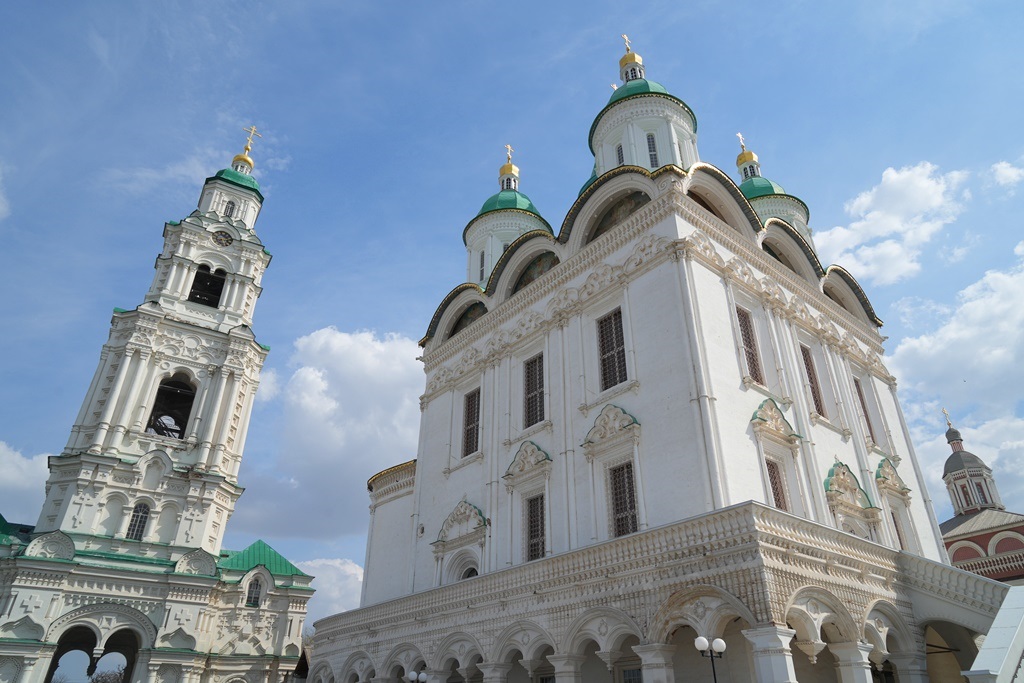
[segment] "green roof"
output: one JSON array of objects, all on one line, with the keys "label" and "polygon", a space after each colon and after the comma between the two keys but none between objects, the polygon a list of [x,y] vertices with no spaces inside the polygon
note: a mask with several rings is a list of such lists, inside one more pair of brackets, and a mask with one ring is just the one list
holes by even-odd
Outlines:
[{"label": "green roof", "polygon": [[633,79],[614,90],[608,102],[610,104],[630,96],[645,93],[650,93],[669,94],[666,88],[659,83],[645,79]]},{"label": "green roof", "polygon": [[783,187],[768,179],[760,176],[746,179],[740,186],[740,190],[748,200],[758,197],[779,194],[785,194]]},{"label": "green roof", "polygon": [[279,576],[299,575],[308,576],[262,540],[258,540],[244,550],[230,554],[218,563],[219,568],[229,570],[247,571],[261,565],[265,567],[272,575]]},{"label": "green roof", "polygon": [[580,189],[578,195],[581,196],[598,178],[597,172],[595,168],[590,177]]},{"label": "green roof", "polygon": [[517,209],[529,212],[541,217],[539,212],[533,203],[526,195],[514,190],[501,190],[500,192],[492,196],[486,200],[477,215],[479,216],[492,211],[507,209]]},{"label": "green roof", "polygon": [[252,175],[244,174],[231,169],[222,169],[215,174],[212,178],[207,178],[208,181],[214,178],[218,178],[247,189],[250,189],[256,192],[261,201],[264,199],[257,181]]}]

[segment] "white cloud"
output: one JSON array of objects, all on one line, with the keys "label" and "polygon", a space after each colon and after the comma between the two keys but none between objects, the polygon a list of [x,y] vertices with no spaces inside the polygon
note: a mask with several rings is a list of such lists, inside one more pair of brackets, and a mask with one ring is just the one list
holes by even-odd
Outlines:
[{"label": "white cloud", "polygon": [[991,170],[992,178],[998,185],[1009,189],[1012,195],[1014,187],[1024,179],[1024,168],[1017,167],[1005,161],[1000,161],[992,165]]},{"label": "white cloud", "polygon": [[[27,457],[5,442],[0,441],[0,471],[4,472],[4,476],[0,478],[0,512],[10,521],[30,524],[34,524],[35,518],[44,501],[44,488],[48,472],[47,461],[49,454],[43,454]],[[30,518],[25,518],[26,510],[30,514]]]},{"label": "white cloud", "polygon": [[845,267],[860,278],[866,278],[877,284],[891,284],[915,275],[922,268],[919,259],[922,248],[946,225],[956,220],[970,196],[969,192],[960,189],[969,174],[957,170],[942,175],[936,166],[926,161],[896,170],[890,167],[883,172],[881,182],[870,190],[863,192],[845,205],[846,212],[855,219],[848,227],[840,226],[816,233],[815,241],[824,264],[836,263]]},{"label": "white cloud", "polygon": [[203,178],[210,174],[211,170],[224,167],[224,160],[231,156],[222,151],[206,149],[197,151],[185,158],[157,167],[146,166],[129,169],[108,169],[99,174],[101,182],[115,190],[133,194],[144,194],[167,184],[194,186],[197,178]]},{"label": "white cloud", "polygon": [[10,204],[3,187],[3,173],[4,169],[0,165],[0,220],[7,218],[10,214]]},{"label": "white cloud", "polygon": [[296,565],[305,572],[315,577],[311,585],[317,590],[308,605],[307,626],[311,626],[318,620],[327,616],[354,609],[359,606],[363,576],[363,568],[351,560],[340,558],[326,558],[297,562]]},{"label": "white cloud", "polygon": [[[415,458],[420,415],[419,400],[424,380],[416,341],[392,333],[381,337],[370,331],[347,333],[328,326],[296,340],[291,365],[296,368],[282,390],[283,404],[280,451],[269,469],[245,472],[247,490],[232,521],[239,529],[261,534],[322,538],[364,533],[368,522],[366,493],[358,484],[384,468]],[[282,492],[301,501],[301,505],[274,507],[259,503],[281,497]]]},{"label": "white cloud", "polygon": [[892,305],[893,310],[897,313],[903,326],[911,330],[920,327],[930,327],[936,320],[945,319],[953,309],[949,306],[932,300],[914,296],[908,296],[895,301]]},{"label": "white cloud", "polygon": [[262,371],[260,375],[260,381],[256,396],[256,401],[262,403],[268,402],[277,396],[280,392],[280,383],[278,374],[275,369],[271,368]]}]

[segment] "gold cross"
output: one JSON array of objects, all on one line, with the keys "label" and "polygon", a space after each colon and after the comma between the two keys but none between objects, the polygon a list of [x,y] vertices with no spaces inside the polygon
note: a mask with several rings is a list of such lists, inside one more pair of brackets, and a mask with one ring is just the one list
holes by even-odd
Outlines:
[{"label": "gold cross", "polygon": [[736,135],[738,138],[741,145],[741,149],[745,152],[745,141],[742,133],[737,132]]},{"label": "gold cross", "polygon": [[952,422],[951,424],[950,417],[948,411],[944,408],[942,408],[942,411],[945,416],[948,428],[952,428],[953,427]]},{"label": "gold cross", "polygon": [[621,34],[621,36],[625,43],[626,51],[628,54],[631,50],[630,48],[631,42],[626,34]]},{"label": "gold cross", "polygon": [[508,144],[507,143],[504,147],[506,148],[507,152],[507,163],[511,163],[512,156],[512,152],[515,150]]},{"label": "gold cross", "polygon": [[247,155],[251,151],[251,147],[253,140],[253,136],[262,138],[262,135],[258,133],[256,128],[253,124],[248,128],[242,131],[249,133],[245,147],[245,154]]}]

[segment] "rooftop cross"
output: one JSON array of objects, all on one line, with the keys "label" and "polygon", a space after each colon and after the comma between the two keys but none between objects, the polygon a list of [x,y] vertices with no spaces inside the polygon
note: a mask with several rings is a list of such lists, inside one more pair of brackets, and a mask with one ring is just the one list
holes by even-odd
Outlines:
[{"label": "rooftop cross", "polygon": [[262,135],[258,133],[256,128],[253,124],[249,128],[243,129],[243,132],[249,133],[245,147],[244,152],[247,156],[251,150],[251,146],[253,141],[253,136],[262,138]]},{"label": "rooftop cross", "polygon": [[511,164],[512,156],[512,152],[515,151],[509,144],[507,144],[503,147],[505,147],[507,151],[507,162]]},{"label": "rooftop cross", "polygon": [[738,138],[741,145],[741,149],[744,151],[746,150],[745,145],[745,141],[742,133],[737,132],[739,133],[736,133],[736,137]]},{"label": "rooftop cross", "polygon": [[625,43],[626,51],[628,54],[631,50],[631,47],[630,49],[631,42],[626,34],[621,34],[621,36]]},{"label": "rooftop cross", "polygon": [[950,420],[950,416],[948,412],[945,408],[942,408],[942,412],[945,416],[948,428],[952,428],[953,426]]}]

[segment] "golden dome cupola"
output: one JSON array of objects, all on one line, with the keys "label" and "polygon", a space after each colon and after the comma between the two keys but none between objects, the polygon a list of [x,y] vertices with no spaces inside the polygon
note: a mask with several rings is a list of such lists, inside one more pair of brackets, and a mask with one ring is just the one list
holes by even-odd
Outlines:
[{"label": "golden dome cupola", "polygon": [[622,34],[626,49],[626,53],[619,59],[620,73],[620,77],[624,84],[630,81],[645,78],[645,72],[642,57],[631,50],[631,44],[627,34]]},{"label": "golden dome cupola", "polygon": [[509,145],[505,145],[507,158],[505,164],[500,167],[499,172],[499,186],[500,190],[511,190],[518,191],[519,181],[519,168],[512,163],[512,156],[513,148]]}]

